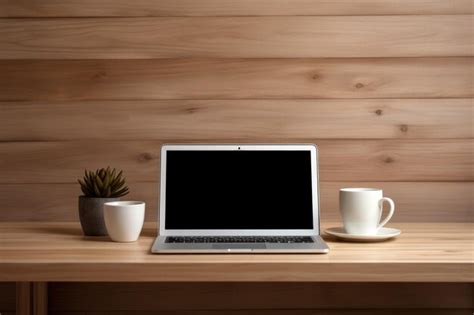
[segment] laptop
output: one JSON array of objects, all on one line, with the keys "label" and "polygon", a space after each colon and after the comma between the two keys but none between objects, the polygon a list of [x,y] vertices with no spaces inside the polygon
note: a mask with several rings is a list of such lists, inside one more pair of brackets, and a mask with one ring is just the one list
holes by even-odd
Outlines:
[{"label": "laptop", "polygon": [[327,253],[329,249],[320,236],[317,149],[316,145],[261,145],[245,144],[205,145],[163,145],[161,149],[161,180],[158,236],[152,247],[152,253]]}]

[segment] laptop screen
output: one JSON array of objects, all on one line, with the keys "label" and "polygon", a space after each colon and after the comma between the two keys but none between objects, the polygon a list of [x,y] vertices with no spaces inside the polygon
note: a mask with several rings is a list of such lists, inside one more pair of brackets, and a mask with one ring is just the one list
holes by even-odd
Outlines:
[{"label": "laptop screen", "polygon": [[214,229],[254,229],[258,230],[273,229],[313,229],[312,179],[311,172],[311,151],[256,151],[252,150],[212,151],[196,151],[168,150],[166,170],[166,209],[165,228],[185,230]]}]

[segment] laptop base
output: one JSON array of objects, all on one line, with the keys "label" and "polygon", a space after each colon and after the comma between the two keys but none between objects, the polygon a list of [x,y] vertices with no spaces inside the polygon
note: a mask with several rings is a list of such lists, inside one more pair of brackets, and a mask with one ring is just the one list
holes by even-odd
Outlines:
[{"label": "laptop base", "polygon": [[328,253],[329,249],[320,236],[311,236],[314,242],[310,243],[166,243],[166,236],[158,236],[153,245],[152,249],[152,253],[163,254],[192,254],[200,253],[213,254],[236,253],[307,253]]}]

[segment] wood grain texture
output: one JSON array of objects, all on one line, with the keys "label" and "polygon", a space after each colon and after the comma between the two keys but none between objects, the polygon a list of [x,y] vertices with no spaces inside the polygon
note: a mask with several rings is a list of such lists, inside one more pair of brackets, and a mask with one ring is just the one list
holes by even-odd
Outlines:
[{"label": "wood grain texture", "polygon": [[325,309],[332,310],[389,309],[402,311],[404,309],[467,309],[473,307],[472,297],[473,289],[472,284],[434,283],[270,283],[61,283],[50,283],[52,312],[65,311],[85,311],[89,312],[110,310],[119,311],[173,311],[263,310],[275,309],[286,310]]},{"label": "wood grain texture", "polygon": [[[110,242],[107,237],[83,237],[79,223],[0,223],[0,237],[3,241],[0,251],[0,281],[75,281],[154,282],[158,281],[195,282],[383,282],[474,282],[473,265],[473,223],[397,223],[392,225],[402,230],[402,235],[393,241],[378,243],[353,243],[339,242],[329,236],[325,238],[332,250],[326,255],[153,255],[149,251],[157,233],[155,224],[147,224],[138,242],[126,244]],[[338,224],[328,222],[323,225],[323,229]]]},{"label": "wood grain texture", "polygon": [[[159,315],[396,315],[402,313],[405,315],[472,315],[472,311],[469,309],[397,309],[365,309],[361,310],[317,309],[308,310],[290,309],[285,310],[225,310],[173,311],[160,311]],[[51,315],[153,315],[157,313],[154,311],[100,311],[96,312],[80,311],[60,311],[50,312]],[[5,315],[15,315],[6,313]]]},{"label": "wood grain texture", "polygon": [[466,57],[445,58],[305,59],[192,59],[118,60],[0,60],[0,100],[99,100],[176,99],[198,99],[313,98],[435,98],[450,97],[465,98],[473,96],[472,63],[473,59]]},{"label": "wood grain texture", "polygon": [[[164,142],[315,142],[321,146],[322,218],[337,219],[337,189],[341,186],[377,186],[396,199],[398,207],[396,221],[472,221],[473,141],[472,117],[473,71],[472,0],[293,0],[200,0],[137,0],[133,2],[122,0],[0,0],[0,102],[0,200],[7,208],[16,207],[17,211],[0,210],[0,220],[76,220],[76,188],[73,182],[85,169],[111,165],[125,169],[128,178],[137,188],[134,198],[146,200],[151,209],[157,208],[158,146]],[[154,212],[148,212],[148,220],[155,220]],[[49,197],[52,191],[57,192],[56,198]]]},{"label": "wood grain texture", "polygon": [[201,0],[197,2],[192,0],[162,0],[158,2],[151,0],[134,0],[132,6],[128,0],[83,0],[79,2],[74,0],[44,0],[40,1],[28,0],[19,1],[15,0],[0,0],[0,17],[67,17],[71,16],[80,17],[96,16],[100,17],[111,16],[253,16],[280,15],[388,15],[393,14],[397,15],[432,14],[467,14],[472,13],[474,3],[470,0],[378,0],[340,0],[336,1],[324,0],[294,0],[290,2],[283,0],[241,0],[237,2],[230,0]]},{"label": "wood grain texture", "polygon": [[420,57],[471,56],[473,44],[472,15],[442,16],[381,16],[281,17],[227,17],[137,18],[33,19],[0,19],[0,59],[106,59],[110,58],[131,59],[208,57],[221,58],[291,58],[352,57]]},{"label": "wood grain texture", "polygon": [[32,313],[35,315],[48,315],[49,313],[48,300],[48,283],[46,282],[35,282],[32,289],[33,299],[32,307],[33,311]]},{"label": "wood grain texture", "polygon": [[[474,142],[470,139],[435,140],[299,140],[285,139],[290,143],[315,143],[319,146],[320,181],[472,181],[472,146]],[[65,142],[0,142],[0,149],[0,171],[2,175],[0,179],[0,184],[25,183],[73,183],[82,175],[85,168],[93,169],[110,165],[124,170],[126,176],[130,182],[143,181],[156,182],[158,177],[160,147],[162,143],[157,141],[70,141]],[[259,139],[256,143],[279,142],[274,140]],[[233,143],[226,139],[215,142],[222,143]]]},{"label": "wood grain texture", "polygon": [[[209,141],[219,137],[236,140],[262,138],[268,139],[301,138],[323,139],[330,138],[336,139],[393,138],[407,139],[416,138],[472,138],[472,113],[474,106],[471,99],[383,99],[371,100],[361,99],[359,100],[169,100],[147,101],[92,101],[60,102],[0,102],[0,111],[3,117],[0,126],[0,140],[6,141],[75,140],[93,139],[110,140],[177,140],[198,139]],[[86,121],[88,128],[83,128]]]},{"label": "wood grain texture", "polygon": [[32,282],[16,282],[16,304],[15,313],[18,315],[31,315],[33,311],[32,304]]},{"label": "wood grain texture", "polygon": [[[470,182],[358,182],[320,182],[320,200],[321,218],[323,222],[340,220],[338,200],[338,192],[341,187],[374,187],[383,189],[385,195],[395,200],[397,207],[395,214],[391,221],[396,222],[473,222],[473,210],[472,192],[474,188],[474,184]],[[71,183],[67,184],[0,184],[0,203],[4,210],[0,212],[0,221],[78,221],[77,199],[80,192],[77,184]],[[158,182],[135,182],[130,184],[131,193],[124,198],[131,200],[142,200],[146,202],[146,221],[157,222],[159,186]],[[50,192],[54,192],[53,197]]]}]

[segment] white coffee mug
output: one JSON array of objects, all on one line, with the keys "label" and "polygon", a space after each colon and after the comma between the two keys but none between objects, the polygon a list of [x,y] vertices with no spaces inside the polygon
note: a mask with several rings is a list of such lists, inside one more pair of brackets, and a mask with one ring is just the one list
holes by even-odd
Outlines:
[{"label": "white coffee mug", "polygon": [[104,220],[109,235],[112,240],[118,242],[133,242],[137,240],[141,232],[144,222],[145,206],[145,202],[139,201],[116,201],[112,202],[108,202],[104,204]]},{"label": "white coffee mug", "polygon": [[[339,199],[340,211],[346,233],[358,235],[373,235],[377,234],[378,230],[386,224],[390,220],[394,213],[395,205],[392,199],[383,196],[383,192],[381,189],[367,188],[342,188],[340,190]],[[383,213],[383,204],[385,201],[389,203],[390,207],[389,213],[381,223],[382,211]]]}]

